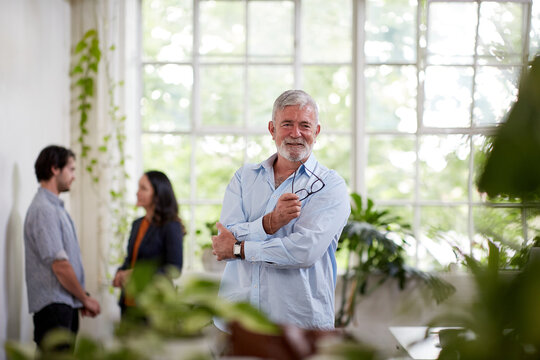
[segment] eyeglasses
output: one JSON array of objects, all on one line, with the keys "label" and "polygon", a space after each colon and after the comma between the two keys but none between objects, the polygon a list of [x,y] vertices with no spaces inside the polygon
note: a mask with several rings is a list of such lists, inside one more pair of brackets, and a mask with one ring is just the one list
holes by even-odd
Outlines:
[{"label": "eyeglasses", "polygon": [[300,161],[304,166],[305,169],[310,173],[318,179],[310,185],[310,190],[303,188],[296,191],[294,191],[294,183],[295,179],[298,169],[294,172],[292,183],[292,192],[298,195],[299,197],[299,201],[301,201],[305,199],[311,195],[316,193],[320,191],[324,188],[325,184],[319,177],[305,166],[304,162]]}]

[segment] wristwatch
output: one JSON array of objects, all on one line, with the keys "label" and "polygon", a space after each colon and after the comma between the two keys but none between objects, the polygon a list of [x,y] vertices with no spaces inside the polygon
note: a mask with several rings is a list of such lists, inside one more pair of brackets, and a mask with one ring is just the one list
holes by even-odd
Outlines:
[{"label": "wristwatch", "polygon": [[234,256],[241,259],[241,241],[236,241],[236,242],[233,247],[233,252]]}]

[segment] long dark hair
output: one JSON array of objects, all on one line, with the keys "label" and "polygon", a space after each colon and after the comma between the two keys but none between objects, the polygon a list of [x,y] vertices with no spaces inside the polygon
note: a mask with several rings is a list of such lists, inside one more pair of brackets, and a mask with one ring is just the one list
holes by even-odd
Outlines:
[{"label": "long dark hair", "polygon": [[145,172],[145,174],[150,182],[154,192],[153,202],[155,206],[152,221],[156,225],[161,226],[172,221],[178,221],[181,225],[183,231],[185,234],[185,229],[179,216],[178,215],[179,208],[176,199],[172,185],[169,179],[163,172],[153,170]]}]

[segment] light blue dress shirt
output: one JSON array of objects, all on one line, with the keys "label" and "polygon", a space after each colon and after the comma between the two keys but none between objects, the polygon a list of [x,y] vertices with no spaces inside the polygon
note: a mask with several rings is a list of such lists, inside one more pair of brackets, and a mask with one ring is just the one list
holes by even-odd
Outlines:
[{"label": "light blue dress shirt", "polygon": [[[220,221],[233,233],[237,240],[244,241],[245,260],[234,259],[227,262],[222,279],[219,293],[221,297],[234,302],[244,301],[249,302],[269,316],[271,320],[283,324],[293,324],[305,328],[329,329],[334,327],[334,296],[337,270],[335,255],[338,239],[350,213],[350,204],[348,192],[345,182],[336,172],[321,165],[312,154],[304,165],[324,181],[326,187],[302,201],[300,217],[292,220],[273,235],[267,235],[262,226],[262,217],[274,209],[280,196],[292,190],[292,175],[276,189],[273,166],[277,153],[262,163],[245,165],[237,171],[228,186],[225,194]],[[301,165],[294,181],[295,191],[302,188],[309,189],[317,179]],[[215,324],[224,331],[225,326],[218,318]]]}]

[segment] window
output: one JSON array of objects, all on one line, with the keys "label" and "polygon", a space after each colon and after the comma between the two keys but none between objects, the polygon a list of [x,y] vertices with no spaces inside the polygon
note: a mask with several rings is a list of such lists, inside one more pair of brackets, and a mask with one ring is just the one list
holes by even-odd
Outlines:
[{"label": "window", "polygon": [[266,129],[274,99],[286,88],[303,88],[319,102],[322,131],[314,151],[319,160],[327,166],[336,169],[346,180],[350,189],[372,198],[379,207],[387,207],[411,223],[419,243],[411,244],[411,255],[422,267],[439,266],[454,260],[449,242],[470,252],[482,233],[497,230],[488,221],[497,217],[499,229],[520,238],[530,230],[526,220],[514,229],[503,226],[504,222],[515,225],[525,211],[517,204],[502,200],[495,206],[488,206],[474,186],[479,151],[517,94],[516,85],[520,70],[538,51],[540,39],[539,5],[528,1],[420,1],[362,0],[142,0],[142,88],[141,111],[143,168],[163,169],[172,180],[181,208],[181,214],[189,233],[185,242],[186,266],[193,269],[200,266],[195,254],[209,235],[204,223],[218,220],[224,190],[235,170],[246,162],[261,162],[276,150]]}]

